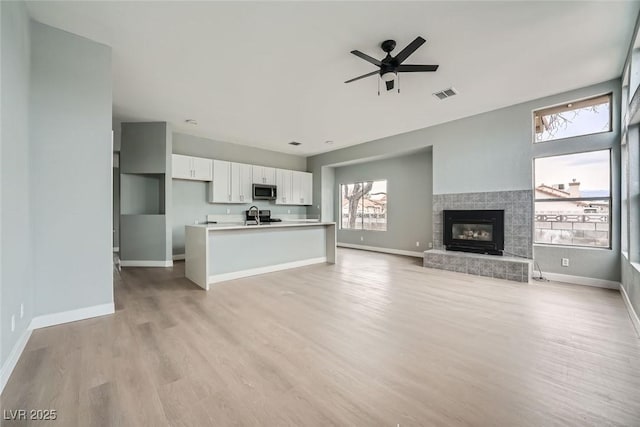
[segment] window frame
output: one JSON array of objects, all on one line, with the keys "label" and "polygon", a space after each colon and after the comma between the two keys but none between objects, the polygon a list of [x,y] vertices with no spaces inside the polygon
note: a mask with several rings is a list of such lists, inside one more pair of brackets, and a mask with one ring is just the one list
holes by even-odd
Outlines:
[{"label": "window frame", "polygon": [[[388,190],[389,180],[386,178],[382,178],[380,179],[368,179],[354,180],[353,182],[339,183],[338,186],[339,202],[337,205],[338,210],[339,226],[338,228],[339,230],[359,232],[386,232],[389,230],[388,209],[389,202],[388,197]],[[385,208],[386,217],[385,220],[385,230],[381,230],[367,229],[364,228],[364,216],[362,219],[362,224],[363,228],[347,228],[343,227],[342,208],[342,187],[348,185],[354,185],[358,183],[373,182],[377,181],[385,181],[387,190],[386,193],[387,198],[387,202]]]},{"label": "window frame", "polygon": [[[537,246],[558,247],[574,248],[598,250],[613,250],[613,162],[613,151],[611,147],[588,150],[583,150],[574,152],[546,155],[533,157],[532,161],[533,179],[533,214],[532,218],[533,224],[533,245]],[[536,191],[536,160],[540,159],[573,155],[596,152],[603,152],[608,151],[609,161],[609,197],[604,197],[600,196],[556,199],[539,199],[535,197]],[[591,201],[606,200],[607,198],[609,202],[608,241],[608,246],[579,245],[577,244],[536,242],[536,202],[561,202],[584,201]]]},{"label": "window frame", "polygon": [[[609,133],[613,132],[614,128],[613,123],[613,117],[614,97],[612,91],[593,95],[586,97],[568,101],[544,107],[537,108],[531,111],[531,140],[533,145],[568,140],[576,138],[584,137]],[[536,141],[536,113],[557,108],[571,104],[580,103],[606,96],[609,98],[609,129],[602,131],[583,134],[552,139],[543,141]]]}]

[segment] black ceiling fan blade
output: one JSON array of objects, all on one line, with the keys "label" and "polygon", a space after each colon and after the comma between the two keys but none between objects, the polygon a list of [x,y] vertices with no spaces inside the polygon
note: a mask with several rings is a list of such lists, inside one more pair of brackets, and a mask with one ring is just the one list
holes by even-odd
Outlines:
[{"label": "black ceiling fan blade", "polygon": [[377,66],[381,66],[381,61],[376,59],[357,50],[352,50],[351,53]]},{"label": "black ceiling fan blade", "polygon": [[419,36],[418,37],[397,54],[394,59],[400,64],[405,60],[416,50],[423,44],[427,41],[423,38]]},{"label": "black ceiling fan blade", "polygon": [[399,65],[397,69],[398,72],[433,72],[437,70],[439,66],[440,65]]},{"label": "black ceiling fan blade", "polygon": [[377,74],[379,74],[379,71],[374,71],[369,73],[368,73],[352,79],[345,81],[345,83],[349,83],[363,78],[371,76]]},{"label": "black ceiling fan blade", "polygon": [[387,91],[392,90],[394,87],[394,80],[384,82],[386,83],[386,87]]}]

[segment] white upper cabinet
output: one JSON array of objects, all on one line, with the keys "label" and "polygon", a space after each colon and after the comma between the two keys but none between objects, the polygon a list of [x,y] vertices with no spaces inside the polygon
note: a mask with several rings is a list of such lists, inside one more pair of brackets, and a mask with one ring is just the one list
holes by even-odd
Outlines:
[{"label": "white upper cabinet", "polygon": [[177,179],[192,179],[191,157],[187,156],[172,154],[172,178]]},{"label": "white upper cabinet", "polygon": [[210,186],[209,201],[213,203],[231,203],[231,163],[225,161],[213,160],[213,181]]},{"label": "white upper cabinet", "polygon": [[236,163],[231,163],[231,181],[232,187],[231,194],[233,203],[248,203],[253,201],[252,196],[252,165]]},{"label": "white upper cabinet", "polygon": [[313,205],[313,200],[312,196],[313,192],[313,173],[302,172],[301,179],[302,179],[301,192],[301,205]]},{"label": "white upper cabinet", "polygon": [[295,205],[312,205],[312,173],[278,169],[277,168],[276,175],[277,195],[276,204]]},{"label": "white upper cabinet", "polygon": [[293,171],[281,169],[276,169],[276,179],[277,193],[276,204],[293,204],[292,183],[292,175]]},{"label": "white upper cabinet", "polygon": [[195,180],[204,181],[211,181],[213,177],[212,172],[213,161],[209,159],[189,156],[174,154],[172,156],[172,178],[177,179]]},{"label": "white upper cabinet", "polygon": [[276,185],[276,169],[268,167],[253,165],[252,168],[252,183],[257,184]]},{"label": "white upper cabinet", "polygon": [[292,174],[292,204],[301,205],[312,205],[312,174],[307,172],[293,171]]},{"label": "white upper cabinet", "polygon": [[215,160],[213,162],[213,182],[210,186],[209,199],[210,203],[248,203],[252,202],[252,169],[251,165]]}]

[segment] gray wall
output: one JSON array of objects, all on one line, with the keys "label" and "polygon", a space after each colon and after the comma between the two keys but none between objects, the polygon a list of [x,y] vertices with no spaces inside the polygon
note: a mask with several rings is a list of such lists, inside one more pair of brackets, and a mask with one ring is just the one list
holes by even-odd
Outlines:
[{"label": "gray wall", "polygon": [[[627,173],[622,175],[624,193],[622,197],[626,223],[623,229],[623,243],[621,261],[622,286],[628,295],[630,302],[637,316],[640,316],[640,190],[640,124],[635,124],[627,129]],[[633,106],[638,106],[632,99],[637,99],[637,95],[640,90],[635,88],[637,81],[635,81],[640,74],[640,51],[636,46],[640,35],[640,14],[636,21],[634,34],[628,52],[624,69],[629,67],[632,81],[629,87],[622,88],[625,94],[630,89],[635,92],[623,98],[623,111],[630,115],[629,108],[630,100]]]},{"label": "gray wall", "polygon": [[[335,168],[334,204],[336,210],[335,218],[339,220],[340,198],[340,185],[361,181],[386,179],[388,196],[387,231],[348,230],[338,229],[338,242],[392,249],[422,252],[428,248],[428,242],[432,242],[432,154],[430,150],[410,155]],[[416,247],[416,242],[420,242],[420,246]]]},{"label": "gray wall", "polygon": [[172,200],[171,166],[172,134],[169,125],[165,122],[129,122],[121,124],[120,179],[120,260],[125,261],[172,261],[171,205],[166,202]]},{"label": "gray wall", "polygon": [[31,146],[31,204],[34,214],[33,226],[35,250],[29,259],[35,271],[36,315],[60,312],[113,302],[112,265],[112,175],[111,119],[112,101],[111,48],[37,22],[32,22],[31,29],[32,48],[30,114]]},{"label": "gray wall", "polygon": [[[0,366],[2,366],[19,338],[28,327],[33,314],[34,304],[34,285],[32,271],[32,235],[30,223],[31,212],[29,194],[30,173],[28,115],[30,63],[30,46],[29,19],[23,2],[4,2],[0,3],[1,19],[1,77],[2,103],[0,151],[0,197],[0,304]],[[10,327],[11,314],[16,316],[16,328],[12,334]],[[25,316],[20,318],[20,303],[25,305]]]},{"label": "gray wall", "polygon": [[113,168],[112,172],[113,174],[113,216],[112,214],[113,222],[113,248],[119,248],[119,234],[120,200],[120,172],[119,168]]},{"label": "gray wall", "polygon": [[[326,186],[330,179],[326,180],[321,176],[328,166],[356,160],[371,159],[408,152],[429,146],[433,146],[433,194],[442,194],[518,190],[530,190],[532,186],[532,157],[606,148],[613,148],[613,216],[614,220],[612,250],[601,250],[537,246],[534,253],[543,271],[620,281],[619,220],[619,185],[620,181],[618,144],[620,136],[619,118],[620,80],[607,82],[539,99],[443,124],[342,149],[308,158],[308,170],[314,173],[314,206],[309,209],[310,214],[323,214],[323,219],[333,220],[332,213],[317,205],[325,205],[326,194],[334,194]],[[532,111],[539,108],[606,92],[614,92],[613,132],[534,145],[532,141]],[[571,268],[560,267],[560,260],[562,256],[571,258]]]},{"label": "gray wall", "polygon": [[235,162],[253,164],[272,167],[295,170],[306,171],[306,159],[303,157],[267,150],[224,142],[178,133],[173,133],[173,153]]}]

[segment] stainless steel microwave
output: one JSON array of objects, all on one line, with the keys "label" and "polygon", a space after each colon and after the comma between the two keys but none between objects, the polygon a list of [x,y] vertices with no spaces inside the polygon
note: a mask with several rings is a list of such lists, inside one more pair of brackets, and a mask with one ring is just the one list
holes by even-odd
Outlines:
[{"label": "stainless steel microwave", "polygon": [[276,200],[277,196],[277,187],[273,185],[253,184],[253,200]]}]

